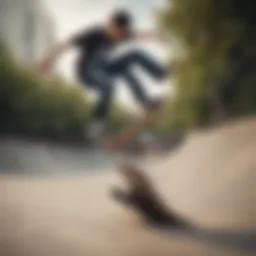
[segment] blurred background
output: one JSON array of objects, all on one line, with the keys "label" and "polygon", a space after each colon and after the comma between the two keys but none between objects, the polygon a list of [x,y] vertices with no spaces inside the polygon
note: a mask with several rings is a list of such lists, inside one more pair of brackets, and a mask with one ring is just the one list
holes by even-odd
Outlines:
[{"label": "blurred background", "polygon": [[[75,139],[81,140],[83,128],[90,114],[90,107],[95,95],[79,85],[74,73],[74,62],[77,53],[72,52],[64,56],[57,64],[54,73],[47,77],[41,77],[36,70],[39,61],[43,59],[53,46],[73,35],[77,32],[96,23],[104,23],[113,10],[120,8],[127,8],[135,17],[137,29],[162,30],[170,36],[170,41],[166,43],[153,42],[143,43],[133,43],[122,46],[121,52],[133,48],[143,48],[161,61],[170,65],[171,75],[170,79],[163,84],[154,84],[141,70],[136,70],[144,81],[148,94],[155,96],[163,96],[167,99],[165,114],[161,123],[155,130],[168,133],[172,128],[182,129],[211,124],[235,117],[255,114],[255,98],[254,75],[255,57],[254,4],[250,1],[225,1],[221,2],[208,0],[203,3],[199,1],[137,1],[88,1],[35,1],[30,0],[14,1],[7,1],[1,0],[1,20],[0,25],[1,47],[1,132],[18,133],[42,137],[57,138],[62,140]],[[110,131],[116,131],[125,126],[135,117],[139,110],[129,92],[122,82],[118,81],[115,101],[109,126]]]},{"label": "blurred background", "polygon": [[[126,161],[137,161],[144,166],[166,200],[176,210],[198,224],[207,227],[255,229],[255,189],[256,123],[255,119],[256,109],[256,2],[251,0],[66,0],[0,0],[0,208],[4,210],[0,214],[0,256],[55,255],[161,255],[254,255],[249,252],[235,248],[237,236],[231,248],[225,248],[172,234],[172,243],[166,235],[158,236],[145,230],[140,231],[140,226],[123,208],[115,206],[108,196],[108,190],[116,180],[113,173],[119,160],[128,152],[134,155]],[[85,28],[89,28],[96,23],[105,24],[112,11],[122,8],[129,10],[135,17],[136,29],[160,31],[169,37],[169,41],[133,42],[122,45],[117,51],[124,52],[134,48],[146,51],[168,67],[170,75],[166,81],[159,83],[154,82],[138,68],[134,70],[141,78],[149,95],[153,97],[163,97],[165,100],[160,120],[150,126],[131,141],[129,147],[114,154],[90,147],[84,135],[84,128],[90,124],[92,107],[98,96],[84,87],[76,80],[74,65],[78,54],[75,50],[65,55],[57,62],[51,74],[43,75],[38,72],[38,65],[54,46]],[[115,101],[107,124],[108,136],[121,131],[141,118],[141,111],[123,81],[116,81]],[[87,177],[91,173],[98,177]],[[120,246],[115,245],[118,239]]]}]

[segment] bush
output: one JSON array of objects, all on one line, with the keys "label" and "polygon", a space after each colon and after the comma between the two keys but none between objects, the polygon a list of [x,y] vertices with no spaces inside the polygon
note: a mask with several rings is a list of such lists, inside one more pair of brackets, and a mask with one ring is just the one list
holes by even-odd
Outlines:
[{"label": "bush", "polygon": [[[61,140],[83,140],[84,136],[84,129],[88,122],[90,117],[90,105],[86,99],[85,93],[80,86],[68,84],[60,77],[55,76],[44,78],[27,68],[22,66],[1,46],[0,49],[0,100],[1,108],[0,112],[1,128],[1,132],[16,133],[39,137]],[[112,131],[119,129],[129,122],[131,116],[119,107],[113,109],[108,128]]]},{"label": "bush", "polygon": [[175,75],[175,93],[168,108],[170,114],[168,118],[170,122],[183,126],[193,126],[197,125],[208,124],[214,121],[216,116],[224,116],[227,118],[256,113],[256,95],[255,82],[256,76],[255,70],[256,66],[255,43],[255,29],[256,21],[255,17],[256,7],[255,1],[249,0],[170,0],[169,6],[165,11],[162,17],[162,24],[164,28],[171,37],[178,42],[176,52],[177,71]]}]

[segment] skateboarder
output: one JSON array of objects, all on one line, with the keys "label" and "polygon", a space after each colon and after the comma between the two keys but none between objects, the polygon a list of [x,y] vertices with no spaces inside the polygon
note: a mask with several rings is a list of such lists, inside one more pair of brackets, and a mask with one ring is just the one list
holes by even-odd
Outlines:
[{"label": "skateboarder", "polygon": [[128,40],[139,39],[148,39],[157,36],[152,33],[146,32],[136,33],[133,29],[133,20],[130,14],[125,11],[118,11],[111,16],[108,24],[101,26],[96,26],[85,30],[55,48],[47,58],[40,63],[40,70],[44,72],[48,71],[56,59],[62,54],[74,46],[80,50],[80,57],[76,69],[79,80],[88,88],[98,91],[100,99],[93,110],[93,121],[90,126],[89,131],[89,135],[92,139],[101,136],[104,131],[104,125],[108,115],[115,84],[114,81],[117,77],[124,78],[136,99],[142,106],[146,110],[156,107],[157,103],[148,98],[139,79],[132,73],[131,68],[134,64],[138,65],[145,69],[148,73],[156,79],[160,80],[164,78],[166,74],[165,69],[158,63],[146,54],[140,51],[136,50],[131,51],[120,57],[113,58],[110,53],[116,46]]}]

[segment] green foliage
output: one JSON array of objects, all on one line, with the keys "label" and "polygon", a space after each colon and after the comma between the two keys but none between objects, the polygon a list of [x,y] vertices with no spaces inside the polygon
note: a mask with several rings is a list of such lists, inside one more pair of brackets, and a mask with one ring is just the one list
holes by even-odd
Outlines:
[{"label": "green foliage", "polygon": [[[170,0],[169,6],[165,11],[161,19],[162,25],[172,38],[177,39],[179,47],[174,51],[178,52],[176,62],[177,64],[175,78],[175,93],[168,107],[169,117],[169,121],[179,125],[188,126],[209,123],[213,117],[220,111],[224,111],[227,116],[231,116],[256,112],[256,92],[253,85],[255,78],[255,55],[254,61],[251,65],[251,74],[244,72],[239,75],[239,84],[233,86],[233,80],[224,79],[229,76],[235,76],[236,70],[234,67],[239,66],[246,58],[246,54],[253,55],[248,50],[252,48],[255,42],[251,34],[255,34],[255,19],[252,13],[256,12],[256,6],[254,2],[249,0],[242,1],[234,0]],[[223,97],[227,90],[232,91],[231,95],[235,97],[229,100],[222,101]]]},{"label": "green foliage", "polygon": [[[28,68],[21,66],[6,50],[3,46],[0,46],[0,116],[1,124],[0,131],[5,132],[20,133],[39,137],[43,137],[67,141],[72,141],[77,140],[82,141],[84,137],[84,129],[90,118],[90,106],[83,90],[81,86],[66,83],[61,77],[53,76],[46,78],[41,77],[35,72]],[[131,116],[119,107],[112,111],[112,117],[109,123],[110,131],[124,127]]]},{"label": "green foliage", "polygon": [[82,134],[82,129],[88,117],[88,105],[83,93],[79,87],[66,84],[60,78],[54,77],[47,79],[43,79],[35,73],[15,62],[3,48],[1,52],[0,77],[1,85],[0,90],[1,116],[2,130],[18,132],[24,133],[37,136],[44,136],[61,139],[79,138]]}]

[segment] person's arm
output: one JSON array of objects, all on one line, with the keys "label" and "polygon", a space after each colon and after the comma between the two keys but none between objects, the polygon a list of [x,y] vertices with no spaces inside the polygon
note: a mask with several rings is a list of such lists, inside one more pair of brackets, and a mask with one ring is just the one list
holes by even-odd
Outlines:
[{"label": "person's arm", "polygon": [[98,30],[94,28],[90,29],[81,31],[81,32],[74,35],[68,40],[56,46],[44,60],[39,63],[39,70],[44,73],[50,70],[51,67],[58,58],[64,53],[70,49],[74,47],[78,47],[78,48],[82,47],[84,49],[88,42],[88,41],[92,40],[96,37],[97,37]]},{"label": "person's arm", "polygon": [[52,50],[47,57],[42,60],[39,64],[39,68],[40,72],[45,73],[49,71],[56,60],[64,53],[73,47],[73,39],[72,41],[71,39],[67,41],[58,45],[52,49]]}]

